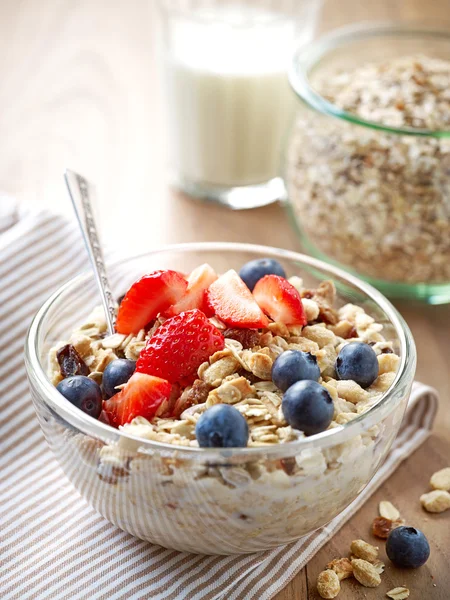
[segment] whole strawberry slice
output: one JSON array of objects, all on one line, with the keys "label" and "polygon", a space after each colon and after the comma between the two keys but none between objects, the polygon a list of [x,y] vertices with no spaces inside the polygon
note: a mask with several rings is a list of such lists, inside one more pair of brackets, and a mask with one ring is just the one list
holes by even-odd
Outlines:
[{"label": "whole strawberry slice", "polygon": [[205,263],[192,271],[187,280],[187,287],[185,292],[178,302],[171,306],[164,312],[164,316],[169,317],[173,316],[185,311],[198,308],[203,311],[205,310],[205,292],[213,282],[217,279],[217,275],[212,267]]},{"label": "whole strawberry slice", "polygon": [[224,348],[224,338],[221,332],[211,324],[202,311],[196,309],[180,313],[180,314],[170,318],[161,325],[147,342],[146,346],[141,352],[136,365],[136,371],[160,377],[174,383],[188,380],[195,376],[199,366],[204,362],[214,353]]},{"label": "whole strawberry slice", "polygon": [[161,409],[163,404],[168,402],[171,390],[171,385],[168,381],[142,373],[134,373],[128,381],[123,389],[109,399],[103,402],[103,410],[112,426],[117,427],[130,422],[137,416],[141,416],[149,420],[153,418],[159,409]]},{"label": "whole strawberry slice", "polygon": [[137,333],[155,318],[160,313],[179,300],[184,294],[188,284],[186,280],[180,273],[170,270],[159,270],[144,276],[133,284],[127,292],[119,307],[116,324],[117,332],[123,334]]},{"label": "whole strawberry slice", "polygon": [[256,301],[263,311],[271,317],[275,322],[281,322],[288,326],[301,325],[306,325],[307,321],[299,292],[285,278],[275,275],[267,275],[257,282],[253,291],[253,295]]},{"label": "whole strawberry slice", "polygon": [[258,305],[248,288],[239,276],[234,270],[229,270],[215,281],[209,288],[206,295],[207,305],[214,310],[216,315],[224,322],[230,326],[241,328],[260,328],[267,327],[268,321],[266,317]]}]

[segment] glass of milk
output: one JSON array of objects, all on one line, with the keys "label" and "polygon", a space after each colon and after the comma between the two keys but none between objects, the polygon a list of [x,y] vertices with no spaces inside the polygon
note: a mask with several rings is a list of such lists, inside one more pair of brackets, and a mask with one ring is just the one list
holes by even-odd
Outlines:
[{"label": "glass of milk", "polygon": [[287,79],[287,69],[294,45],[312,40],[321,0],[262,0],[230,1],[160,0],[164,26],[164,74],[166,82],[170,136],[171,167],[175,186],[191,196],[214,201],[239,209],[265,205],[284,197],[285,191],[280,172],[282,145],[293,113],[295,101]]}]

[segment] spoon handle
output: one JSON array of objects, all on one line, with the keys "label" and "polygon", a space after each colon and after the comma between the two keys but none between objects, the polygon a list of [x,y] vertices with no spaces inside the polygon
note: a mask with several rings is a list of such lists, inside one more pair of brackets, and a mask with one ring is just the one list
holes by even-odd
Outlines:
[{"label": "spoon handle", "polygon": [[84,177],[68,169],[65,171],[65,179],[71,200],[81,229],[84,240],[92,266],[105,311],[108,332],[111,336],[115,331],[116,305],[108,281],[102,250],[99,239],[91,205],[92,187]]}]

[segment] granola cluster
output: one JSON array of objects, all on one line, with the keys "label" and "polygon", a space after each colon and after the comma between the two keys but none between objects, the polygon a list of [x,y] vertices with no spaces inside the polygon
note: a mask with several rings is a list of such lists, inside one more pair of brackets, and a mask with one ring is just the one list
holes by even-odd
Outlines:
[{"label": "granola cluster", "polygon": [[[199,367],[196,381],[183,389],[174,385],[170,402],[162,405],[151,422],[143,417],[137,417],[123,427],[125,431],[141,438],[183,446],[198,446],[195,433],[196,424],[202,413],[215,404],[231,404],[245,417],[249,427],[249,446],[265,446],[292,441],[304,434],[292,429],[285,420],[281,407],[283,392],[272,382],[271,373],[274,360],[285,350],[300,350],[315,355],[321,372],[319,383],[328,391],[334,403],[334,417],[329,428],[344,425],[376,404],[394,381],[400,358],[394,353],[392,342],[384,340],[381,326],[359,306],[348,304],[335,309],[335,288],[331,282],[324,282],[315,290],[305,289],[300,278],[294,277],[289,280],[300,292],[308,323],[305,327],[288,327],[281,323],[271,323],[263,331],[230,329],[216,317],[211,318],[214,324],[225,335],[225,348],[215,353]],[[87,368],[89,377],[101,384],[103,371],[109,362],[121,357],[136,360],[145,343],[154,333],[164,320],[160,317],[148,331],[142,330],[135,336],[117,334],[105,336],[106,326],[101,310],[96,309],[86,323],[72,334],[68,341],[57,345],[50,351],[50,375],[55,386],[62,378],[61,354],[69,346]],[[335,370],[336,358],[341,348],[350,341],[360,341],[371,344],[378,358],[379,375],[372,385],[365,389],[352,380],[338,380]],[[337,451],[331,461],[341,459]]]},{"label": "granola cluster", "polygon": [[[303,109],[298,118],[288,155],[287,185],[292,205],[303,231],[318,250],[364,275],[381,280],[413,284],[450,281],[450,177],[450,137],[390,134],[371,127],[361,126]],[[379,64],[367,64],[353,71],[330,74],[314,82],[315,87],[326,99],[342,109],[363,119],[385,125],[433,131],[446,131],[450,129],[450,61],[420,55],[406,57]]]}]

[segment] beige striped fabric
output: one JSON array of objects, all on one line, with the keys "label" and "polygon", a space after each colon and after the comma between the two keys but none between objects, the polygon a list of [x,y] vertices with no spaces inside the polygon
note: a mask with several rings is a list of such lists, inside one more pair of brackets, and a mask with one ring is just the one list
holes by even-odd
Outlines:
[{"label": "beige striped fabric", "polygon": [[[220,557],[191,555],[161,548],[132,537],[105,521],[80,497],[65,477],[47,446],[36,420],[27,387],[22,354],[25,333],[32,317],[41,304],[57,286],[89,264],[78,230],[60,217],[46,213],[34,214],[15,210],[0,216],[0,295],[0,554],[0,600],[115,600],[119,599],[210,600],[268,600],[284,587],[318,550],[350,517],[411,452],[419,446],[428,435],[437,409],[437,398],[434,390],[416,382],[401,431],[387,460],[369,485],[353,504],[324,528],[290,545],[254,555]],[[0,207],[11,206],[0,199]]]}]

